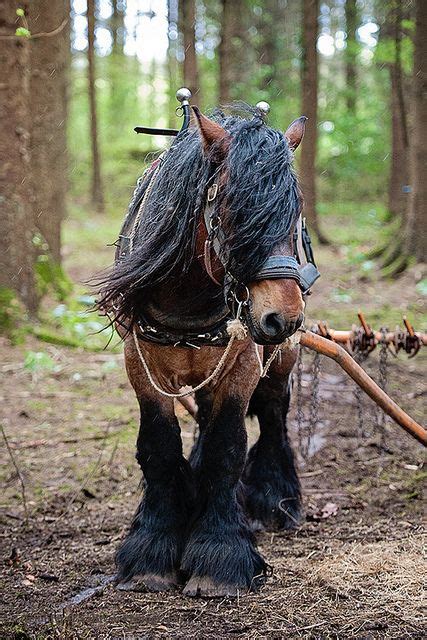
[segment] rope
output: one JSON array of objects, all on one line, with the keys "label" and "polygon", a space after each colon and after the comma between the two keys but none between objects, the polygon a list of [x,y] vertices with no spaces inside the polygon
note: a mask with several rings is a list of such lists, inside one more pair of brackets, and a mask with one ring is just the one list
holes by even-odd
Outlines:
[{"label": "rope", "polygon": [[[175,393],[171,393],[164,390],[157,384],[153,377],[146,361],[143,355],[139,343],[135,326],[132,332],[135,346],[142,365],[149,381],[152,386],[157,392],[166,397],[173,398],[182,398],[198,391],[203,388],[213,380],[219,373],[223,367],[228,356],[231,350],[235,340],[242,340],[246,338],[247,331],[240,319],[236,318],[227,322],[227,332],[230,336],[229,341],[221,357],[212,373],[196,387],[192,387],[187,391]],[[262,368],[262,361],[258,349],[258,345],[254,345],[260,369],[260,377],[266,377],[269,369],[281,348],[288,348],[293,349],[299,342],[299,335],[295,334],[282,343],[276,346],[264,366]]]},{"label": "rope", "polygon": [[255,348],[257,359],[259,366],[260,370],[260,374],[262,377],[263,369],[263,364],[260,353],[260,346],[256,344],[255,343]]},{"label": "rope", "polygon": [[262,378],[267,376],[268,371],[272,363],[276,357],[279,352],[281,346],[279,343],[274,349],[263,368],[261,371],[260,377]]},{"label": "rope", "polygon": [[154,184],[154,180],[160,168],[161,164],[160,161],[150,178],[150,181],[145,192],[139,207],[138,212],[133,225],[129,238],[129,252],[132,253],[134,240],[144,206],[150,194]]},{"label": "rope", "polygon": [[150,371],[147,363],[142,353],[139,343],[135,327],[133,329],[133,336],[136,349],[148,379],[150,383],[157,392],[166,397],[173,398],[181,398],[190,395],[203,388],[213,380],[219,373],[223,367],[227,358],[236,339],[241,340],[246,337],[246,330],[240,320],[237,319],[227,322],[227,331],[231,337],[224,351],[213,372],[203,381],[198,385],[187,391],[176,393],[165,392],[155,381]]},{"label": "rope", "polygon": [[[269,369],[274,360],[278,354],[282,349],[293,349],[299,344],[300,338],[300,332],[297,332],[285,340],[282,344],[277,345],[274,349],[263,368],[261,367],[261,377],[266,377]],[[258,360],[260,364],[262,364],[257,349]]]}]

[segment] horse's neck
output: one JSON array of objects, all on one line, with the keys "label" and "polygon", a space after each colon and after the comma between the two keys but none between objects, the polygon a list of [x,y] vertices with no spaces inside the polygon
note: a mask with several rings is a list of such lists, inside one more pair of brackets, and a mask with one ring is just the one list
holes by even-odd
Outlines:
[{"label": "horse's neck", "polygon": [[186,274],[169,280],[151,292],[150,299],[145,309],[150,318],[169,329],[197,331],[216,324],[227,315],[227,309],[221,288],[214,284],[196,261]]}]

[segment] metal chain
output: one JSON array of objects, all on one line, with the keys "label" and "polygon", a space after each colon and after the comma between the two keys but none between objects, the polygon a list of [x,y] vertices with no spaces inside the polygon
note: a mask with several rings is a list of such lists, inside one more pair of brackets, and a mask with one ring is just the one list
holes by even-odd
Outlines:
[{"label": "metal chain", "polygon": [[297,371],[296,375],[297,385],[297,404],[296,415],[297,429],[299,445],[299,449],[303,458],[306,459],[306,454],[303,430],[304,428],[304,415],[303,406],[302,387],[303,365],[303,349],[300,345],[297,360]]},{"label": "metal chain", "polygon": [[[379,375],[378,384],[383,391],[387,392],[388,376],[388,349],[386,339],[387,330],[385,328],[381,328],[382,339],[381,342],[379,356]],[[380,409],[377,410],[377,425],[380,430],[381,436],[381,444],[384,445],[385,433],[384,428],[386,421],[385,413]]]},{"label": "metal chain", "polygon": [[[364,430],[364,426],[363,405],[362,399],[363,395],[362,390],[357,384],[355,384],[354,391],[354,395],[356,402],[357,419],[358,427],[358,439],[361,440],[367,435]],[[356,351],[353,357],[356,363],[360,365],[366,360],[367,354],[361,351]]]},{"label": "metal chain", "polygon": [[319,386],[320,364],[320,353],[315,353],[312,363],[311,372],[311,377],[312,389],[310,411],[309,419],[305,418],[303,407],[302,382],[303,372],[302,350],[300,347],[297,363],[297,403],[296,418],[298,433],[299,447],[302,458],[307,461],[310,451],[311,441],[314,435],[318,421],[319,409]]},{"label": "metal chain", "polygon": [[308,440],[307,445],[307,449],[310,449],[311,440],[315,433],[318,421],[319,409],[319,397],[320,375],[320,365],[321,361],[320,354],[316,352],[314,355],[312,365],[312,390],[311,399],[310,416],[308,432],[307,436]]}]

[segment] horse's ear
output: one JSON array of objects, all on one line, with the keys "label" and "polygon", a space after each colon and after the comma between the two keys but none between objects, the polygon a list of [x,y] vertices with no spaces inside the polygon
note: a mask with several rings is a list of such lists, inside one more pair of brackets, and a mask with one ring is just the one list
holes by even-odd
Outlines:
[{"label": "horse's ear", "polygon": [[285,133],[285,136],[291,149],[294,150],[298,147],[302,140],[304,135],[306,122],[309,119],[305,116],[301,116],[301,117],[295,120],[290,124]]},{"label": "horse's ear", "polygon": [[225,156],[228,150],[230,142],[230,134],[219,124],[203,115],[200,111],[198,107],[194,106],[192,108],[195,116],[201,137],[205,153],[208,153],[214,145],[217,153],[221,155]]}]

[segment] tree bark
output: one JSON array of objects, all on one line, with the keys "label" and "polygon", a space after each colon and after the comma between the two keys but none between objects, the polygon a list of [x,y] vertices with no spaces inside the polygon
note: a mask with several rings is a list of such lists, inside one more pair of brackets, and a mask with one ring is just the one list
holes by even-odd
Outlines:
[{"label": "tree bark", "polygon": [[345,5],[346,35],[345,63],[346,77],[346,99],[347,109],[354,114],[356,110],[357,82],[357,51],[356,30],[358,25],[357,4],[357,0],[346,0]]},{"label": "tree bark", "polygon": [[34,201],[33,205],[35,225],[49,246],[49,252],[57,264],[61,261],[61,224],[66,212],[67,170],[67,142],[66,137],[69,48],[69,24],[63,21],[69,19],[69,1],[58,0],[48,3],[44,0],[33,0],[29,5],[28,21],[31,33],[51,32],[64,25],[54,36],[35,38],[30,41],[31,57],[30,107],[31,111],[31,169],[34,186]]},{"label": "tree bark", "polygon": [[177,105],[176,98],[176,92],[179,88],[179,79],[177,59],[177,45],[178,23],[178,0],[168,0],[167,6],[168,12],[168,38],[167,61],[168,83],[168,126],[174,129],[176,122],[176,117],[175,110]]},{"label": "tree bark", "polygon": [[221,37],[219,47],[219,104],[226,104],[239,97],[239,84],[244,84],[247,66],[245,58],[245,32],[246,4],[245,0],[222,0],[221,29]]},{"label": "tree bark", "polygon": [[413,70],[413,108],[414,118],[410,149],[411,189],[408,206],[406,245],[407,251],[416,258],[418,262],[426,261],[427,251],[427,237],[425,216],[427,197],[427,50],[427,3],[423,0],[416,0],[415,11],[414,65]]},{"label": "tree bark", "polygon": [[181,10],[181,27],[183,35],[184,53],[183,71],[184,73],[184,84],[192,93],[196,100],[197,104],[201,104],[202,97],[199,79],[198,63],[196,54],[195,27],[196,17],[195,0],[181,0],[180,4]]},{"label": "tree bark", "polygon": [[391,126],[391,146],[390,169],[388,192],[388,207],[391,218],[400,217],[403,223],[406,216],[407,202],[408,198],[404,191],[404,185],[408,184],[409,175],[408,162],[409,146],[406,107],[404,98],[403,75],[401,55],[402,25],[401,27],[402,15],[400,2],[392,2],[387,14],[384,34],[386,38],[393,41],[394,51],[394,61],[389,65],[390,81],[390,103],[392,119]]},{"label": "tree bark", "polygon": [[261,36],[261,45],[262,49],[259,61],[266,71],[262,78],[261,88],[273,95],[273,92],[278,79],[278,63],[284,58],[284,53],[281,49],[280,34],[286,27],[286,17],[285,15],[286,9],[279,5],[278,0],[264,0],[264,9],[258,30]]},{"label": "tree bark", "polygon": [[90,115],[90,127],[92,158],[92,176],[91,193],[92,203],[99,212],[103,212],[104,206],[103,189],[101,175],[100,158],[98,136],[98,128],[96,104],[96,90],[95,81],[96,77],[95,66],[95,0],[87,0],[88,46],[88,88]]},{"label": "tree bark", "polygon": [[303,9],[303,32],[302,36],[303,56],[302,83],[302,112],[308,119],[304,138],[302,143],[300,171],[302,188],[304,199],[304,211],[311,229],[315,232],[320,242],[326,243],[327,241],[320,231],[316,206],[316,160],[317,138],[317,108],[318,86],[318,63],[317,44],[319,0],[304,0]]},{"label": "tree bark", "polygon": [[[35,251],[32,241],[34,229],[31,203],[33,194],[30,177],[30,125],[31,117],[29,105],[30,83],[29,63],[30,59],[30,43],[25,37],[0,38],[0,66],[5,80],[0,85],[0,122],[1,126],[0,169],[1,217],[0,222],[0,288],[14,290],[30,313],[35,313],[38,306],[38,298],[34,276]],[[1,0],[0,5],[0,34],[9,36],[14,34],[18,25],[16,13],[17,3],[13,0]],[[19,7],[26,10],[29,3],[22,2]]]}]

